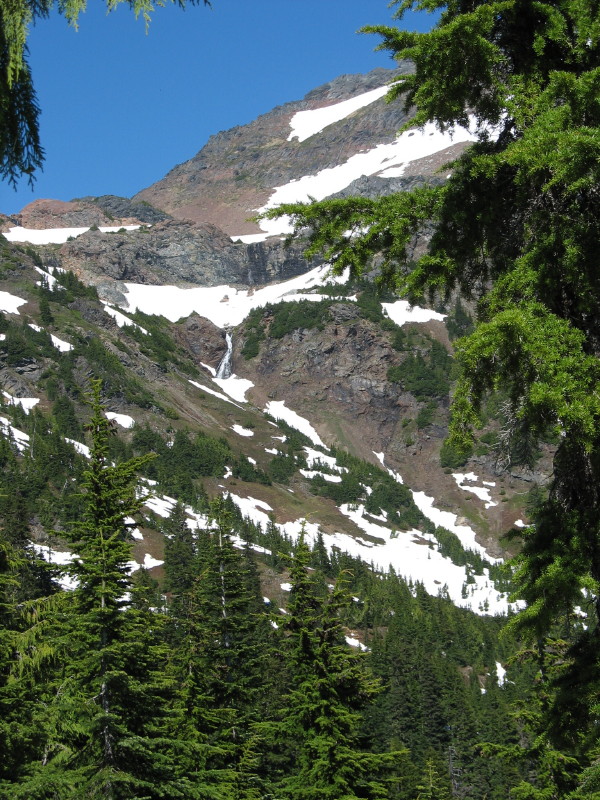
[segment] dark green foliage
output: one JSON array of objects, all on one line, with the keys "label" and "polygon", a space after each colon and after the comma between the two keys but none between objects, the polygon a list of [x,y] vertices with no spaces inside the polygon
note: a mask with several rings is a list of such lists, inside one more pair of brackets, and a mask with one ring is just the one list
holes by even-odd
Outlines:
[{"label": "dark green foliage", "polygon": [[22,366],[45,357],[54,357],[56,352],[49,334],[42,330],[38,332],[25,323],[20,325],[10,322],[6,326],[5,339],[3,343],[3,351],[7,366]]},{"label": "dark green foliage", "polygon": [[287,647],[291,664],[292,688],[285,700],[283,722],[276,727],[279,744],[286,742],[293,760],[293,773],[281,780],[278,792],[280,797],[301,799],[356,800],[360,798],[385,798],[389,796],[381,775],[389,771],[400,753],[374,754],[363,749],[360,734],[361,711],[378,690],[377,683],[367,671],[360,655],[349,651],[344,642],[339,613],[347,599],[341,578],[329,599],[322,600],[308,572],[309,550],[301,536],[296,548],[290,571],[292,587],[290,594]]},{"label": "dark green foliage", "polygon": [[410,348],[409,342],[410,340],[405,331],[402,327],[398,327],[393,336],[392,341],[392,347],[396,350],[402,352]]},{"label": "dark green foliage", "polygon": [[264,485],[271,485],[271,478],[262,470],[258,468],[249,461],[247,457],[243,456],[238,456],[233,463],[232,472],[234,477],[244,481],[260,483]]},{"label": "dark green foliage", "polygon": [[[134,797],[301,797],[305,782],[312,781],[324,797],[354,786],[351,796],[415,800],[430,757],[443,777],[450,746],[457,769],[459,797],[504,800],[523,778],[519,768],[501,768],[496,754],[482,759],[475,747],[482,738],[494,745],[510,746],[514,738],[512,726],[498,727],[497,719],[508,720],[505,698],[487,682],[488,693],[482,697],[476,677],[493,672],[495,659],[506,661],[496,640],[498,623],[454,608],[393,576],[375,576],[363,563],[335,550],[328,554],[318,536],[309,560],[307,600],[303,602],[316,674],[327,674],[324,686],[309,676],[290,656],[291,640],[278,639],[278,653],[271,648],[278,632],[269,627],[253,557],[231,548],[230,533],[269,549],[270,555],[259,556],[270,567],[281,570],[293,544],[272,525],[265,532],[243,517],[229,498],[211,509],[215,520],[205,531],[190,531],[181,507],[163,523],[168,539],[165,547],[165,588],[169,587],[168,622],[161,611],[166,602],[144,569],[131,582],[131,608],[111,612],[122,637],[111,645],[109,664],[122,668],[123,694],[115,694],[115,724],[136,725],[136,751],[124,749],[115,783],[128,776],[121,796]],[[81,797],[94,780],[94,731],[102,730],[102,713],[91,714],[83,687],[99,656],[88,635],[96,623],[89,615],[97,589],[92,580],[97,573],[76,568],[87,582],[86,600],[78,595],[77,619],[70,614],[75,594],[60,613],[40,608],[52,647],[34,679],[28,678],[3,693],[0,673],[0,738],[11,727],[0,791],[12,798]],[[35,513],[50,521],[86,519],[81,503],[83,461],[35,410],[27,417],[17,407],[14,419],[33,436],[33,449],[43,459],[16,456],[2,437],[0,521],[18,549],[28,540],[30,514]],[[134,453],[155,451],[160,455],[142,469],[151,474],[155,463],[173,451],[178,456],[161,469],[179,481],[185,470],[177,462],[206,471],[210,464],[218,476],[225,463],[236,463],[223,441],[184,432],[174,437],[173,448],[149,428],[134,428]],[[373,486],[372,513],[412,514],[406,488],[379,468],[336,452],[338,462],[350,471],[347,487]],[[32,560],[20,570],[17,603],[56,591],[49,576]],[[443,552],[479,573],[482,566],[452,535],[437,531]],[[328,729],[307,731],[305,756],[298,726],[314,705],[327,710]],[[383,690],[368,701],[355,687],[368,662],[381,679]],[[345,648],[342,623],[357,632],[373,651],[363,656]],[[350,603],[330,597],[327,584],[340,575],[356,599]],[[126,524],[110,543],[110,559],[130,548]],[[290,430],[289,457],[301,463],[305,439]],[[55,406],[63,425],[74,421],[70,402]],[[523,681],[511,666],[510,676],[522,693]],[[71,683],[63,683],[67,653]],[[468,683],[458,670],[474,669]],[[105,453],[127,449],[107,443]],[[205,499],[197,493],[194,501],[207,508]],[[93,625],[80,632],[81,619]],[[41,752],[51,754],[43,767]]]},{"label": "dark green foliage", "polygon": [[179,778],[174,756],[178,746],[174,739],[166,748],[164,704],[170,690],[159,672],[164,656],[151,631],[161,623],[155,618],[151,622],[142,604],[128,608],[123,596],[131,587],[128,562],[131,558],[131,547],[126,536],[124,518],[140,509],[144,499],[135,496],[135,470],[147,459],[143,458],[114,466],[108,461],[109,424],[104,415],[97,382],[94,386],[91,423],[92,440],[91,457],[83,478],[84,506],[82,517],[73,524],[67,533],[78,556],[69,569],[78,582],[71,596],[72,614],[66,615],[49,611],[46,622],[46,637],[50,636],[58,668],[48,672],[45,702],[33,715],[44,725],[44,758],[36,759],[10,790],[12,798],[46,797],[51,788],[62,797],[97,795],[116,798],[183,796],[188,780]]},{"label": "dark green foliage", "polygon": [[[415,505],[410,490],[400,483],[382,469],[343,452],[339,451],[335,453],[338,464],[345,469],[341,474],[342,481],[334,483],[327,481],[321,476],[317,476],[311,480],[314,491],[333,500],[337,505],[363,503],[368,512],[377,515],[386,512],[391,523],[405,530],[420,526],[421,530],[433,531],[433,526],[422,514]],[[373,490],[371,494],[367,493],[365,486],[369,486]]]},{"label": "dark green foliage", "polygon": [[465,309],[461,301],[460,297],[458,297],[454,307],[451,312],[447,315],[445,322],[449,337],[453,340],[470,334],[474,328],[474,324],[473,319]]},{"label": "dark green foliage", "polygon": [[373,285],[366,284],[358,296],[357,305],[361,312],[362,317],[372,322],[379,323],[383,321],[384,317],[381,305],[382,298]]},{"label": "dark green foliage", "polygon": [[260,350],[260,342],[264,340],[265,336],[265,330],[263,318],[264,314],[264,309],[253,309],[245,320],[244,327],[246,336],[244,344],[241,350],[241,354],[248,360],[257,356]]},{"label": "dark green foliage", "polygon": [[69,270],[65,270],[53,269],[52,274],[56,281],[53,289],[49,297],[52,301],[65,305],[72,302],[76,297],[85,298],[98,301],[98,294],[94,286],[84,284],[74,273]]},{"label": "dark green foliage", "polygon": [[57,428],[64,436],[79,441],[83,441],[83,428],[78,420],[73,402],[66,396],[59,396],[54,402],[52,408],[52,414]]},{"label": "dark green foliage", "polygon": [[173,510],[169,518],[162,526],[165,535],[164,568],[165,575],[164,590],[174,595],[180,603],[182,597],[191,590],[197,569],[196,560],[196,549],[194,543],[194,536],[187,522],[187,516],[182,505],[178,503]]},{"label": "dark green foliage", "polygon": [[269,485],[270,476],[252,464],[246,457],[235,455],[225,439],[212,437],[199,430],[193,438],[188,431],[179,430],[169,444],[161,435],[147,427],[136,427],[131,441],[135,453],[153,452],[158,456],[146,470],[147,477],[160,481],[162,487],[169,493],[187,502],[195,502],[201,492],[196,480],[202,477],[222,477],[227,466],[231,468],[235,477],[241,480]]},{"label": "dark green foliage", "polygon": [[447,468],[456,469],[464,465],[473,453],[473,444],[469,441],[457,441],[453,439],[445,439],[440,450],[440,465]]},{"label": "dark green foliage", "polygon": [[390,367],[387,374],[388,380],[402,384],[403,389],[412,393],[417,399],[422,400],[428,398],[442,398],[448,395],[450,387],[449,379],[452,361],[444,346],[435,340],[431,340],[430,350],[425,358],[420,352],[415,355],[409,354],[400,365]]},{"label": "dark green foliage", "polygon": [[437,405],[435,402],[429,402],[421,408],[418,413],[416,419],[417,429],[422,430],[428,427],[433,422]]},{"label": "dark green foliage", "polygon": [[452,795],[451,790],[450,781],[447,775],[442,775],[435,763],[435,759],[430,758],[426,761],[421,781],[417,787],[419,800],[451,800]]},{"label": "dark green foliage", "polygon": [[317,328],[322,330],[329,317],[329,308],[330,304],[326,301],[315,302],[306,300],[301,300],[296,302],[287,302],[265,308],[265,314],[273,314],[269,327],[269,336],[278,339],[295,330]]},{"label": "dark green foliage", "polygon": [[47,297],[41,296],[39,302],[39,306],[40,320],[43,325],[52,325],[54,322],[54,317],[53,317]]},{"label": "dark green foliage", "polygon": [[138,310],[130,317],[148,333],[145,333],[134,325],[125,326],[130,337],[136,340],[140,347],[140,351],[165,371],[170,365],[179,368],[187,375],[195,377],[199,372],[183,349],[176,344],[169,330],[170,323],[164,317],[146,314]]},{"label": "dark green foliage", "polygon": [[300,466],[296,458],[292,455],[288,455],[280,453],[272,458],[268,466],[269,474],[274,482],[279,483],[287,484],[292,476],[296,473]]},{"label": "dark green foliage", "polygon": [[127,402],[145,408],[150,408],[154,403],[153,397],[137,378],[133,377],[125,368],[116,354],[97,337],[93,336],[83,342],[78,343],[73,352],[73,358],[83,357],[88,361],[94,372],[103,382],[103,390],[108,397],[122,398]]},{"label": "dark green foliage", "polygon": [[[252,724],[271,713],[265,695],[274,678],[269,668],[271,628],[268,623],[255,566],[249,550],[241,553],[233,548],[231,537],[234,533],[233,521],[223,501],[215,501],[210,505],[209,525],[192,540],[183,531],[179,521],[179,533],[172,543],[178,542],[177,552],[186,577],[176,577],[178,594],[171,608],[179,647],[175,657],[175,673],[181,684],[176,710],[188,741],[197,749],[203,772],[199,779],[215,784],[215,793],[231,791],[244,774],[246,784],[261,785],[256,771],[257,759],[247,758],[257,744],[252,731]],[[169,574],[173,585],[176,552],[171,546]],[[227,798],[247,795],[231,793]],[[185,557],[182,548],[185,539]]]}]

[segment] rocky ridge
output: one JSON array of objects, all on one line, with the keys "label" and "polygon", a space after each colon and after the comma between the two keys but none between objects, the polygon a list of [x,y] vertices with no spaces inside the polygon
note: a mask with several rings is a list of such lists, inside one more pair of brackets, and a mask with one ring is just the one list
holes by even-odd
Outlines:
[{"label": "rocky ridge", "polygon": [[392,142],[399,128],[409,119],[399,103],[388,104],[381,98],[302,142],[287,139],[291,134],[290,121],[295,113],[334,104],[385,85],[396,75],[412,71],[410,63],[400,63],[396,70],[376,69],[366,75],[345,75],[312,91],[301,100],[279,106],[248,125],[236,127],[211,137],[205,146],[190,160],[175,167],[162,180],[139,192],[134,199],[145,200],[179,218],[214,223],[231,235],[257,233],[259,227],[248,219],[269,197],[273,188],[299,178],[342,163],[354,155],[378,144]]}]

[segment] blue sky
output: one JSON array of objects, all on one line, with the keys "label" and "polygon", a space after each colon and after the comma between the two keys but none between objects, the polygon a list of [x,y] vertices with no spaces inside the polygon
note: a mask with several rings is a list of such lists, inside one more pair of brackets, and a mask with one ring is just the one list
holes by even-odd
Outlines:
[{"label": "blue sky", "polygon": [[[30,34],[30,63],[42,111],[41,134],[47,157],[43,172],[39,173],[33,191],[22,180],[16,192],[5,183],[0,184],[0,212],[15,213],[36,198],[70,199],[86,195],[115,194],[129,196],[163,177],[173,166],[192,157],[214,133],[249,122],[277,105],[303,97],[308,91],[344,73],[366,72],[378,66],[394,66],[387,53],[373,52],[378,38],[355,33],[364,24],[392,24],[391,12],[384,0],[213,0],[213,7],[157,8],[147,36],[143,24],[124,6],[107,15],[103,3],[93,0],[75,32],[59,15],[37,23]],[[427,29],[433,20],[428,15],[409,15],[403,23],[408,29]]]}]

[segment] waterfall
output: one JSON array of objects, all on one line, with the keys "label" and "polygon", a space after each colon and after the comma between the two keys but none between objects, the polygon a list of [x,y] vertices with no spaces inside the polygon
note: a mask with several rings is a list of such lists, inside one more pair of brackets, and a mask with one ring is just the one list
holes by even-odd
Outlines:
[{"label": "waterfall", "polygon": [[220,379],[225,379],[231,376],[232,341],[232,338],[228,332],[226,332],[227,351],[220,362],[215,376]]}]

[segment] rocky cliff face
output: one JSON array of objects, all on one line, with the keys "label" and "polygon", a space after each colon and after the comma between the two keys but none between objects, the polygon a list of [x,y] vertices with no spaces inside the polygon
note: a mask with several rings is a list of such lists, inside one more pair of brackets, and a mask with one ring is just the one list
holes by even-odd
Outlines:
[{"label": "rocky cliff face", "polygon": [[[280,106],[251,123],[215,135],[193,159],[174,168],[166,177],[131,200],[114,196],[86,197],[69,202],[42,200],[29,204],[17,217],[0,219],[4,231],[14,225],[41,230],[52,228],[141,225],[143,229],[128,233],[103,234],[93,230],[51,251],[53,263],[76,272],[82,279],[100,287],[105,297],[115,302],[123,297],[119,283],[125,281],[149,284],[258,286],[295,277],[317,263],[306,263],[299,243],[288,248],[278,236],[246,245],[236,237],[260,231],[257,224],[248,218],[271,197],[275,188],[345,163],[352,156],[392,142],[407,118],[400,103],[387,104],[382,96],[301,141],[293,137],[290,122],[296,113],[329,107],[385,86],[393,76],[411,70],[407,62],[395,70],[376,70],[366,75],[345,75],[312,91],[301,100]],[[441,145],[441,149],[426,157],[410,160],[403,165],[402,177],[361,176],[336,196],[360,195],[374,197],[445,179],[439,169],[465,145]]]},{"label": "rocky cliff face", "polygon": [[213,286],[227,284],[254,286],[288,279],[306,272],[310,265],[303,256],[301,245],[297,244],[287,247],[279,238],[248,245],[236,242],[213,225],[168,220],[137,231],[108,234],[91,230],[64,244],[54,257],[62,268],[71,270],[87,283],[102,287],[103,293],[119,291],[118,282],[129,282],[157,285],[199,286]]},{"label": "rocky cliff face", "polygon": [[410,64],[404,63],[396,70],[377,69],[365,75],[346,75],[313,90],[301,100],[280,106],[247,125],[214,135],[196,156],[171,170],[165,178],[137,194],[135,200],[145,200],[178,218],[213,223],[232,235],[258,232],[258,227],[247,219],[269,198],[273,188],[299,178],[342,163],[354,155],[378,144],[391,142],[407,118],[399,103],[390,105],[382,98],[302,142],[294,139],[289,141],[291,119],[297,112],[331,105],[385,85],[396,74],[410,71]]},{"label": "rocky cliff face", "polygon": [[110,195],[101,197],[88,197],[67,202],[49,199],[37,200],[29,204],[17,215],[10,220],[11,225],[19,225],[25,228],[40,230],[67,227],[112,226],[151,224],[168,219],[169,215],[143,202],[135,202],[128,199]]}]

